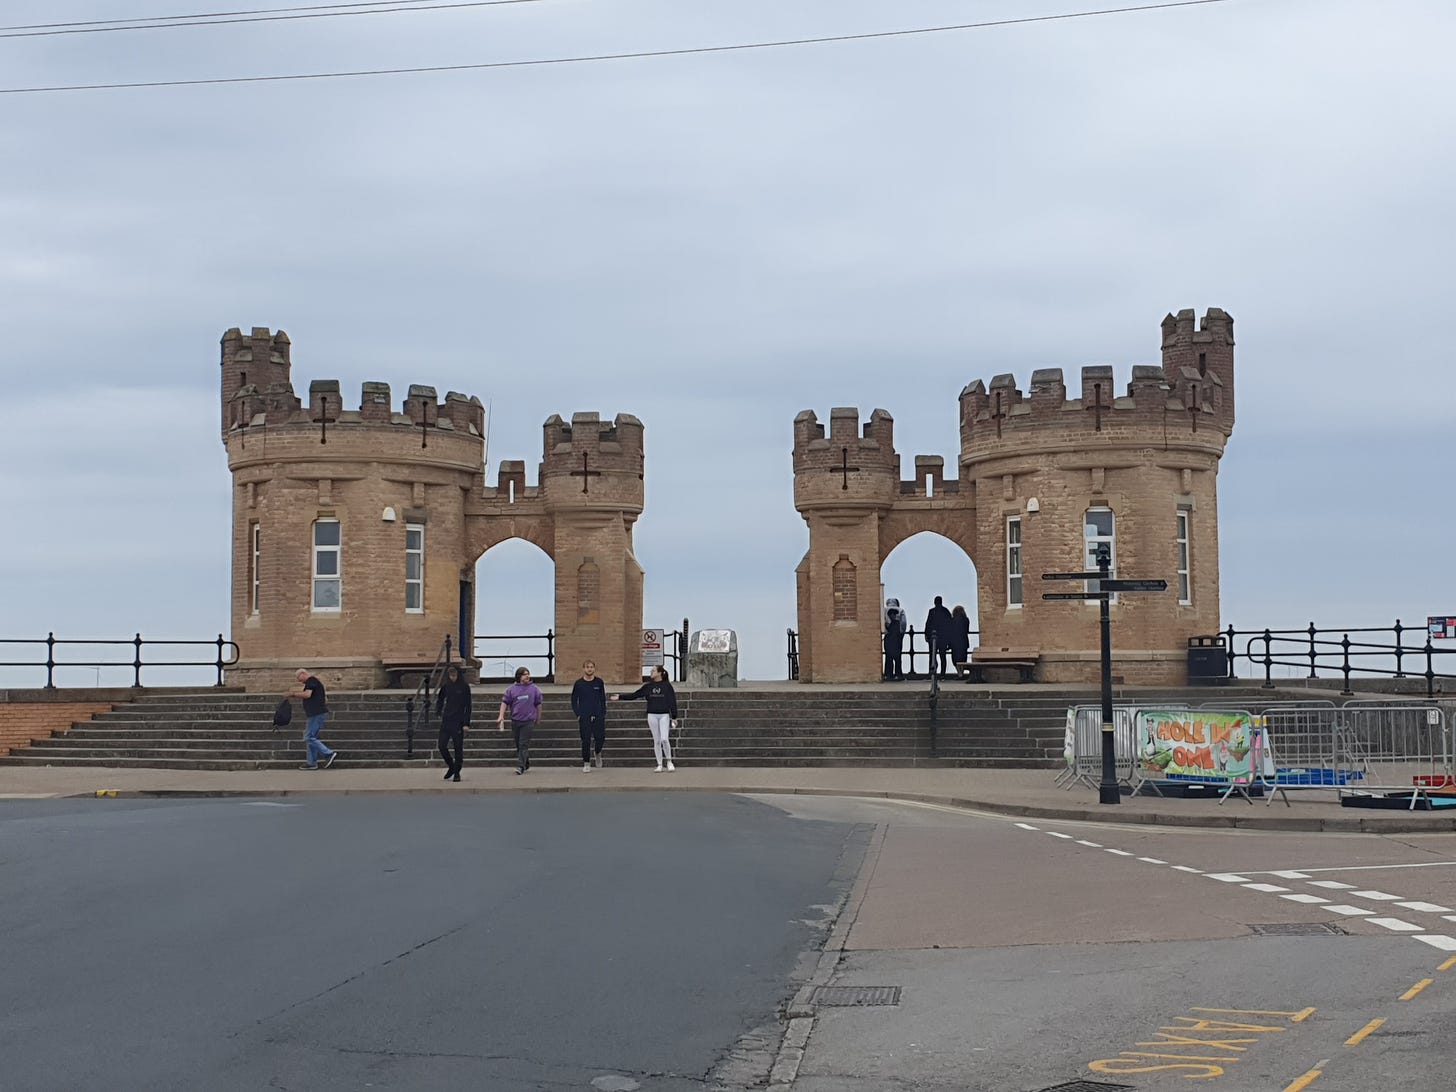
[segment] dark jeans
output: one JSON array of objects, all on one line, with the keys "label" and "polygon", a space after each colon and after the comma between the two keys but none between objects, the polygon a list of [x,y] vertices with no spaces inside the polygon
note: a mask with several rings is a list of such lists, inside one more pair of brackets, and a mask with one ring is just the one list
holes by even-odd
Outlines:
[{"label": "dark jeans", "polygon": [[[463,764],[463,737],[464,733],[462,728],[442,728],[439,732],[438,746],[440,755],[445,762],[448,770],[452,774],[459,774]],[[453,760],[450,751],[451,747],[454,753]]]},{"label": "dark jeans", "polygon": [[886,642],[885,655],[884,676],[888,679],[903,679],[902,658],[902,648],[899,641],[892,645]]},{"label": "dark jeans", "polygon": [[511,722],[513,737],[515,742],[517,757],[517,768],[523,771],[529,768],[529,741],[536,725],[536,721],[518,721],[513,718]]},{"label": "dark jeans", "polygon": [[593,753],[600,754],[604,744],[605,723],[603,717],[589,716],[578,718],[581,743],[583,764],[590,763]]}]

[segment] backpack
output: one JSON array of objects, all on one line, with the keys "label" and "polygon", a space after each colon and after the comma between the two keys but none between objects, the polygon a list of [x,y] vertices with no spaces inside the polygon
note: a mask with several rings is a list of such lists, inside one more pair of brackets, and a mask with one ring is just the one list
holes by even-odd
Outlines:
[{"label": "backpack", "polygon": [[272,724],[275,729],[281,727],[288,726],[291,722],[292,712],[291,701],[285,697],[278,705],[273,716]]}]

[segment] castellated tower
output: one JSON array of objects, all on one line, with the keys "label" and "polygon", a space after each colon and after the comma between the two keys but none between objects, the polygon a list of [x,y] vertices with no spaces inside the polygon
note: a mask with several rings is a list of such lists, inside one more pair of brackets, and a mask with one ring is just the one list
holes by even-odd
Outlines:
[{"label": "castellated tower", "polygon": [[[232,632],[242,654],[228,680],[254,689],[281,690],[300,666],[315,669],[328,686],[349,689],[384,685],[393,670],[434,663],[446,635],[469,655],[475,620],[474,568],[483,551],[507,538],[527,538],[557,561],[556,651],[563,665],[594,657],[609,681],[639,678],[642,572],[632,552],[631,527],[643,509],[642,425],[626,414],[603,426],[594,414],[578,414],[569,427],[554,415],[546,424],[545,458],[535,486],[527,486],[522,462],[503,462],[495,488],[485,481],[485,411],[479,399],[450,391],[442,403],[433,387],[411,385],[401,411],[394,410],[389,385],[368,381],[347,409],[337,380],[312,381],[306,402],[293,392],[288,335],[255,327],[248,336],[232,328],[222,338],[222,426],[233,482]],[[502,617],[491,629],[511,633],[516,627]]]},{"label": "castellated tower", "polygon": [[[1213,307],[1197,325],[1191,309],[1167,316],[1162,325],[1162,366],[1135,366],[1124,394],[1115,392],[1112,367],[1084,367],[1078,394],[1069,399],[1061,369],[1037,370],[1024,393],[1010,374],[973,382],[961,392],[959,476],[945,481],[940,458],[916,457],[913,479],[903,481],[889,414],[876,409],[861,432],[856,409],[835,409],[828,436],[811,411],[795,419],[795,500],[810,529],[810,548],[798,570],[800,677],[806,681],[868,681],[881,675],[879,564],[898,543],[920,531],[933,530],[962,546],[977,567],[979,650],[1036,659],[1039,681],[1094,683],[1100,667],[1096,602],[1043,601],[1042,592],[1078,590],[1081,584],[1042,582],[1041,573],[1091,570],[1098,541],[1111,545],[1115,575],[1168,580],[1167,593],[1123,594],[1112,602],[1114,673],[1128,684],[1180,684],[1186,681],[1186,639],[1219,629],[1216,470],[1234,421],[1232,318]],[[904,604],[915,621],[929,604]]]}]

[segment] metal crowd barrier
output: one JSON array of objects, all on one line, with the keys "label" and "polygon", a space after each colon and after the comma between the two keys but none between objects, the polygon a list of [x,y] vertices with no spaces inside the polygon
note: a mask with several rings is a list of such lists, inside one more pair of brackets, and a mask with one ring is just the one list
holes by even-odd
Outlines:
[{"label": "metal crowd barrier", "polygon": [[[1456,791],[1456,747],[1448,711],[1433,703],[1356,700],[1339,707],[1326,700],[1259,704],[1249,715],[1267,733],[1268,755],[1245,787],[1259,786],[1268,792],[1266,803],[1292,789],[1330,789],[1342,797],[1409,796],[1411,810],[1438,790]],[[1095,790],[1101,782],[1101,706],[1079,704],[1068,709],[1064,768],[1056,782],[1065,788],[1079,783]],[[1159,778],[1144,769],[1137,753],[1137,705],[1114,706],[1114,740],[1117,781],[1135,793],[1147,786],[1158,792]],[[1213,712],[1245,712],[1244,708],[1222,703],[1207,703],[1197,708]],[[1159,703],[1149,709],[1186,710],[1187,705]],[[1222,798],[1235,791],[1248,795],[1232,784]],[[1210,777],[1211,786],[1224,783]]]}]

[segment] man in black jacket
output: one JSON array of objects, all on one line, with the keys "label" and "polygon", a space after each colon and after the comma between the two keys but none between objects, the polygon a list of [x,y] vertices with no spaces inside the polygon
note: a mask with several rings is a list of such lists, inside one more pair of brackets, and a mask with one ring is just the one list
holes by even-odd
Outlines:
[{"label": "man in black jacket", "polygon": [[950,610],[944,606],[942,596],[936,595],[925,624],[925,635],[933,651],[930,667],[931,674],[936,671],[935,660],[939,661],[939,673],[941,678],[946,678],[948,674],[947,664],[954,627],[954,621]]},{"label": "man in black jacket", "polygon": [[602,752],[604,741],[607,695],[603,681],[596,676],[595,662],[589,659],[583,664],[583,677],[575,682],[571,696],[572,713],[578,717],[584,772],[590,772],[594,760],[599,769],[603,764]]}]

